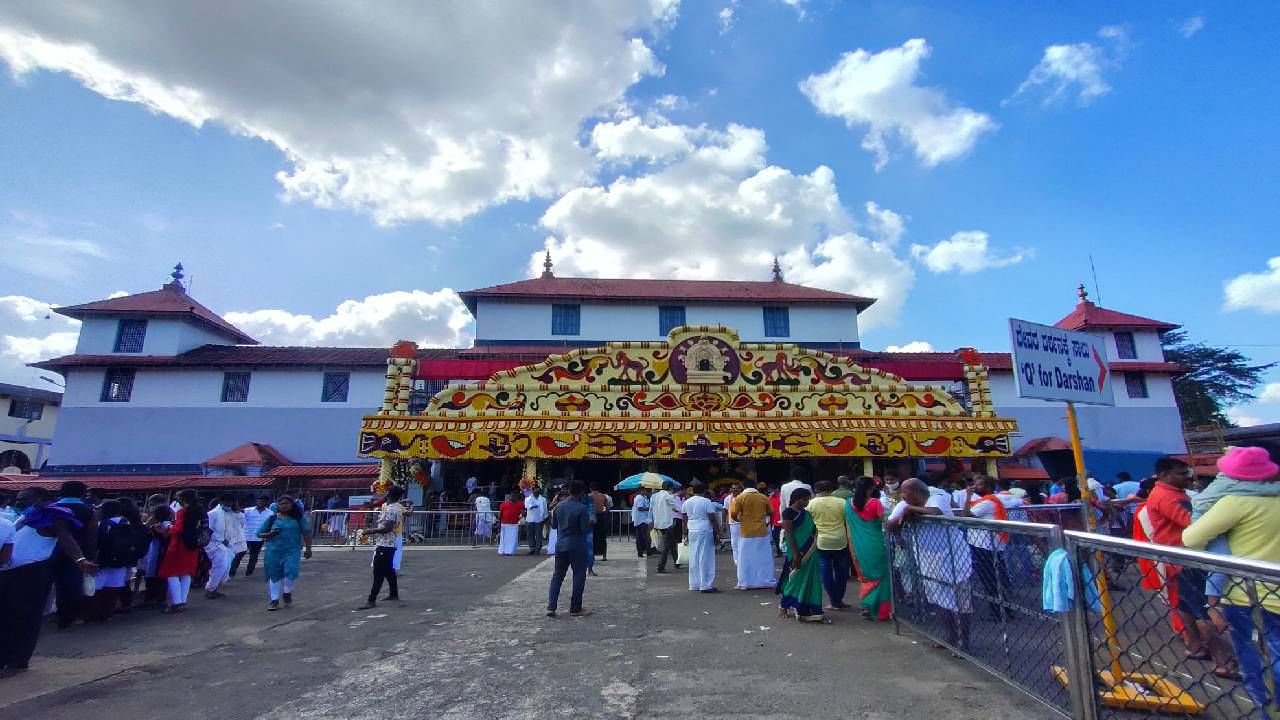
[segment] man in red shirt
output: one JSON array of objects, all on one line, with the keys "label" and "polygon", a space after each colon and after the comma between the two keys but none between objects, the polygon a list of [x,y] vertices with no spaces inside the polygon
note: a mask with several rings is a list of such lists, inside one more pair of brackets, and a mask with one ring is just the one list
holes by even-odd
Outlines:
[{"label": "man in red shirt", "polygon": [[[1214,674],[1220,677],[1232,678],[1235,674],[1231,667],[1232,653],[1211,621],[1206,596],[1206,572],[1195,568],[1185,568],[1169,565],[1168,570],[1176,591],[1175,611],[1183,623],[1183,637],[1189,648],[1188,659],[1215,660]],[[1186,491],[1195,480],[1195,473],[1187,463],[1171,457],[1162,457],[1155,464],[1156,482],[1146,501],[1145,507],[1151,527],[1150,541],[1155,544],[1182,547],[1182,532],[1191,523],[1191,503]]]},{"label": "man in red shirt", "polygon": [[500,524],[500,534],[498,551],[499,555],[515,555],[518,549],[519,539],[519,521],[525,510],[523,502],[517,501],[515,493],[507,494],[505,501],[501,503],[499,508]]}]

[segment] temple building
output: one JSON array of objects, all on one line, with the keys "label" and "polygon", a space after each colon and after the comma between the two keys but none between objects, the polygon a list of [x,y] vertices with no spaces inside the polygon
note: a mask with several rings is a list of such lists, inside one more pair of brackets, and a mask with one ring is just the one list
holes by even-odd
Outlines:
[{"label": "temple building", "polygon": [[[566,474],[575,466],[605,478],[660,462],[683,474],[781,475],[797,464],[850,472],[879,471],[887,461],[911,460],[916,470],[946,462],[1027,478],[1069,474],[1060,464],[1065,425],[1062,406],[1017,398],[1009,354],[986,352],[885,353],[862,348],[857,317],[876,300],[787,283],[778,271],[762,282],[557,278],[549,260],[541,277],[458,293],[477,323],[471,348],[265,347],[192,298],[183,284],[180,266],[160,290],[56,309],[83,322],[75,354],[34,363],[67,380],[46,475],[108,479],[162,477],[171,479],[291,477],[298,486],[366,486],[383,458],[431,460],[431,484],[453,483],[469,475],[509,477],[528,459],[540,459],[539,473]],[[1180,369],[1163,358],[1159,334],[1177,326],[1097,307],[1080,289],[1078,304],[1057,325],[1105,337],[1116,384],[1116,407],[1080,407],[1081,429],[1091,470],[1104,479],[1120,469],[1145,475],[1155,455],[1186,452],[1170,380]],[[265,463],[224,467],[208,462],[246,445],[248,455],[265,454]]]}]

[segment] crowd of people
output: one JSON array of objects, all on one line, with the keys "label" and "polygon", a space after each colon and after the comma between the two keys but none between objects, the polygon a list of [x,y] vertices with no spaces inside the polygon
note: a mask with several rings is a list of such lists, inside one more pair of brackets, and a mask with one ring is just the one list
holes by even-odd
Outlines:
[{"label": "crowd of people", "polygon": [[310,529],[301,504],[291,496],[258,497],[254,504],[242,508],[232,493],[212,497],[209,508],[194,490],[179,491],[174,498],[152,494],[141,507],[129,497],[107,499],[91,497],[85,484],[74,479],[63,483],[57,497],[38,487],[25,488],[14,499],[0,498],[0,639],[0,678],[26,670],[50,605],[59,630],[84,622],[108,622],[114,615],[152,608],[169,615],[185,612],[192,585],[202,588],[205,600],[217,601],[244,564],[244,577],[252,576],[261,562],[271,612],[291,605],[301,559],[311,557]]}]

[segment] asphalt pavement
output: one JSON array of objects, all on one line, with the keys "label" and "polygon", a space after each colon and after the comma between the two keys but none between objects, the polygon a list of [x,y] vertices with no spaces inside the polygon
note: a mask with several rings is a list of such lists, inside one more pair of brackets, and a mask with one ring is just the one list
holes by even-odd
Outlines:
[{"label": "asphalt pavement", "polygon": [[588,581],[586,605],[595,612],[589,618],[544,617],[551,563],[547,557],[498,557],[492,548],[407,551],[401,581],[403,602],[355,612],[369,591],[369,551],[325,551],[305,563],[293,609],[266,613],[264,586],[258,578],[233,580],[226,598],[209,602],[193,590],[190,611],[178,617],[137,611],[106,624],[45,631],[29,672],[0,682],[0,710],[6,717],[64,718],[84,713],[101,717],[202,719],[439,717],[453,720],[503,718],[827,718],[1045,718],[1049,712],[987,674],[912,635],[844,613],[832,613],[831,624],[802,624],[777,618],[776,596],[766,591],[734,592],[732,560],[718,554],[720,595],[688,592],[685,573],[653,574],[654,560],[640,560],[620,542]]}]

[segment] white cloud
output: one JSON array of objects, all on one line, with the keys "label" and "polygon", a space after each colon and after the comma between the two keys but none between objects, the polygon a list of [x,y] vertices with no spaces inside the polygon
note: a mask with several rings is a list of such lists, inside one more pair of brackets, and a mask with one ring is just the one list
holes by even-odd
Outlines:
[{"label": "white cloud", "polygon": [[0,223],[0,245],[5,249],[0,255],[0,268],[8,268],[41,280],[60,283],[68,283],[81,277],[93,267],[94,262],[109,255],[98,242],[69,235],[68,231],[83,230],[83,227],[72,227],[75,223],[53,222],[46,218],[19,212],[9,212],[10,221]]},{"label": "white cloud", "polygon": [[1086,105],[1112,90],[1104,76],[1105,72],[1119,68],[1129,46],[1127,32],[1120,26],[1106,26],[1099,30],[1098,35],[1102,42],[1095,44],[1086,42],[1052,45],[1045,48],[1042,58],[1015,92],[1014,97],[1043,88],[1046,92],[1043,102],[1046,106],[1062,102],[1074,96],[1080,105]]},{"label": "white cloud", "polygon": [[1203,16],[1197,15],[1188,18],[1179,25],[1177,29],[1182,36],[1189,39],[1205,27],[1206,22]]},{"label": "white cloud", "polygon": [[455,293],[448,288],[429,293],[421,290],[391,292],[342,302],[332,314],[321,318],[275,309],[225,313],[225,319],[266,345],[305,345],[384,347],[404,338],[425,346],[462,347],[471,344],[470,324],[471,317]]},{"label": "white cloud", "polygon": [[1226,414],[1230,421],[1241,427],[1249,427],[1264,424],[1264,420],[1251,414],[1243,407],[1233,407],[1227,409]]},{"label": "white cloud", "polygon": [[[687,152],[666,157],[658,167],[647,167],[644,173],[622,176],[608,184],[572,189],[548,208],[539,222],[552,234],[544,241],[555,262],[555,273],[565,276],[713,279],[767,279],[773,256],[779,256],[787,281],[881,298],[863,317],[863,328],[893,321],[914,281],[914,270],[895,253],[903,222],[897,214],[868,203],[868,235],[859,234],[838,195],[833,171],[822,165],[805,175],[767,164],[764,132],[731,124],[725,131],[678,127],[692,147]],[[534,277],[542,271],[543,249],[529,256],[528,271]]]},{"label": "white cloud", "polygon": [[735,22],[735,14],[736,4],[732,4],[721,9],[717,16],[718,18],[721,34],[726,34],[731,30]]},{"label": "white cloud", "polygon": [[1268,261],[1268,270],[1260,273],[1244,273],[1227,281],[1224,288],[1225,308],[1230,310],[1253,309],[1263,313],[1280,313],[1280,255]]},{"label": "white cloud", "polygon": [[968,153],[982,135],[999,127],[990,116],[952,103],[940,89],[917,85],[923,61],[932,51],[924,39],[911,39],[901,46],[874,53],[861,49],[844,54],[837,64],[825,73],[808,76],[799,87],[821,114],[842,118],[851,127],[867,127],[861,146],[875,155],[877,170],[889,160],[888,137],[896,134],[911,146],[922,165],[933,166]]},{"label": "white cloud", "polygon": [[107,299],[115,299],[127,296],[131,294],[127,291],[122,290],[118,290],[110,293],[107,297]]},{"label": "white cloud", "polygon": [[53,389],[50,385],[38,379],[40,375],[58,377],[46,371],[25,367],[29,363],[74,352],[80,322],[54,313],[50,304],[30,297],[11,295],[0,297],[0,382]]},{"label": "white cloud", "polygon": [[1280,382],[1272,382],[1265,385],[1257,400],[1258,403],[1269,404],[1276,404],[1280,405]]},{"label": "white cloud", "polygon": [[693,148],[689,135],[695,131],[685,127],[661,122],[652,124],[643,122],[640,118],[632,117],[618,122],[600,122],[592,130],[592,145],[599,157],[610,160],[644,158],[656,160],[686,153]]},{"label": "white cloud", "polygon": [[950,238],[931,246],[915,244],[911,246],[911,255],[931,271],[937,273],[956,271],[962,273],[972,273],[987,269],[1002,267],[1020,262],[1031,254],[1031,250],[1017,249],[1006,255],[997,255],[990,250],[988,233],[981,231],[963,231],[954,233]]},{"label": "white cloud", "polygon": [[934,347],[928,341],[915,340],[900,346],[894,345],[890,345],[885,348],[886,352],[897,353],[915,353],[934,352]]},{"label": "white cloud", "polygon": [[639,78],[664,72],[647,40],[675,19],[675,0],[551,0],[535,3],[400,2],[358,7],[333,0],[309,3],[303,19],[291,5],[243,4],[231,12],[219,5],[192,3],[65,2],[0,5],[0,57],[18,79],[40,69],[66,74],[104,97],[135,103],[194,126],[212,122],[279,147],[290,166],[276,175],[286,199],[367,212],[382,224],[413,220],[455,221],[507,200],[553,195],[588,179],[594,170],[592,154],[578,142],[583,123],[621,104],[627,91]]}]

